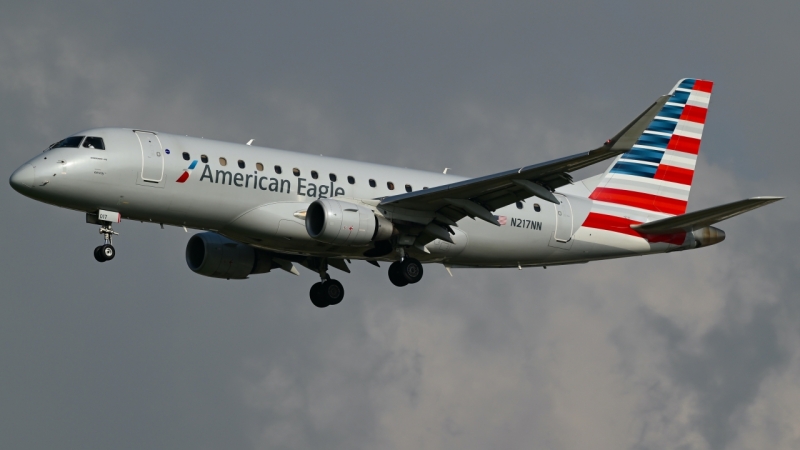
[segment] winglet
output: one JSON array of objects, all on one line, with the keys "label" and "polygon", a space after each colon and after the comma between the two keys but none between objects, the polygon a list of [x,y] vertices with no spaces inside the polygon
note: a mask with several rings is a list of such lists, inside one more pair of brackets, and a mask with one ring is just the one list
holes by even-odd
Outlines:
[{"label": "winglet", "polygon": [[648,127],[670,97],[670,95],[665,95],[661,97],[616,135],[612,138],[608,140],[602,148],[624,152],[629,151]]}]

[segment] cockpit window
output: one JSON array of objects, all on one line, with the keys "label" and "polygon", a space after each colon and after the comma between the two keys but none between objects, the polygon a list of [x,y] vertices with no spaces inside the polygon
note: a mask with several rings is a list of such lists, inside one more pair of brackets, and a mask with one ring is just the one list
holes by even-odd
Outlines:
[{"label": "cockpit window", "polygon": [[104,143],[103,139],[99,137],[87,137],[83,143],[83,148],[93,148],[98,149],[105,150]]},{"label": "cockpit window", "polygon": [[71,136],[56,143],[51,145],[50,149],[66,147],[71,148],[78,148],[80,144],[84,137],[85,136]]}]

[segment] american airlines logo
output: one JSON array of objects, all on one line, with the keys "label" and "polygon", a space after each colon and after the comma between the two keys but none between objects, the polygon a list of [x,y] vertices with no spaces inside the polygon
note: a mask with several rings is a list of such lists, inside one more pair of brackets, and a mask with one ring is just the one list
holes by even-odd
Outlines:
[{"label": "american airlines logo", "polygon": [[198,161],[197,160],[193,160],[189,167],[186,169],[184,171],[181,175],[176,181],[178,183],[184,183],[189,177],[192,171],[196,166]]}]

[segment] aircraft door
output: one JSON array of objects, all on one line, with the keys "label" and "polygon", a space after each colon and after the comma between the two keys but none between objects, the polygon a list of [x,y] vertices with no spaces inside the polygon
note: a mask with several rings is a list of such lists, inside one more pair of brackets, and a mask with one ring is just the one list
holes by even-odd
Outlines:
[{"label": "aircraft door", "polygon": [[140,143],[142,154],[142,163],[141,178],[144,182],[157,184],[161,182],[163,178],[164,162],[163,150],[160,142],[155,133],[140,131],[135,131]]},{"label": "aircraft door", "polygon": [[555,205],[555,212],[556,224],[554,234],[550,241],[550,246],[569,249],[572,245],[573,223],[572,210],[571,205],[567,197],[561,194],[554,193],[560,204]]}]

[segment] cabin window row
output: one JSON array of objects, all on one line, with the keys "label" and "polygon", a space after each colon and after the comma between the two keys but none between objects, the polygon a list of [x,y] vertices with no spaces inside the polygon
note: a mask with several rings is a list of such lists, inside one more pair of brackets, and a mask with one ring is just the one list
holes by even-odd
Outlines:
[{"label": "cabin window row", "polygon": [[[220,166],[227,166],[228,163],[226,158],[220,156],[219,161]],[[311,170],[310,175],[312,179],[319,179],[319,173],[315,170]],[[352,185],[356,183],[355,177],[349,175],[346,178],[348,183]],[[329,173],[329,180],[335,183],[338,179],[337,175],[333,173]],[[246,169],[246,163],[242,160],[238,160],[237,164],[240,169]],[[377,188],[377,182],[373,179],[369,179],[368,183],[370,187]],[[258,171],[264,171],[264,165],[258,161],[255,166]],[[276,174],[282,174],[282,167],[279,165],[275,165],[274,170]],[[183,159],[188,161],[192,158],[188,152],[183,152],[182,155]],[[299,168],[293,168],[292,172],[294,176],[300,176],[301,172]],[[395,184],[390,181],[387,183],[387,187],[390,191],[395,189]],[[200,158],[203,163],[208,163],[209,159],[208,156],[203,154]],[[406,192],[412,192],[413,188],[410,184],[406,184],[405,187]],[[422,189],[427,189],[427,187],[423,187]]]},{"label": "cabin window row", "polygon": [[[537,212],[541,212],[541,208],[539,204],[538,203],[534,203],[533,205],[533,209]],[[517,201],[516,204],[517,209],[523,209],[524,206],[522,201]]]}]

